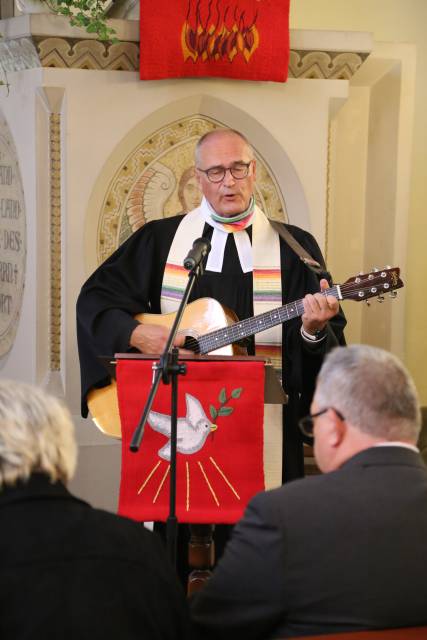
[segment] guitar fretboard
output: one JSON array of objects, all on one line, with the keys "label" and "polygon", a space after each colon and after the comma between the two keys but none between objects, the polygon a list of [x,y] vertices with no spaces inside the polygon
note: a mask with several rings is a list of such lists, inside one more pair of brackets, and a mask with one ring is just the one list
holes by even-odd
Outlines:
[{"label": "guitar fretboard", "polygon": [[[206,354],[247,337],[275,326],[296,317],[301,316],[304,312],[303,300],[301,299],[259,315],[235,323],[227,327],[211,332],[200,337],[197,341],[201,354]],[[338,284],[331,288],[327,289],[322,292],[323,296],[331,295],[338,299],[342,298]]]}]

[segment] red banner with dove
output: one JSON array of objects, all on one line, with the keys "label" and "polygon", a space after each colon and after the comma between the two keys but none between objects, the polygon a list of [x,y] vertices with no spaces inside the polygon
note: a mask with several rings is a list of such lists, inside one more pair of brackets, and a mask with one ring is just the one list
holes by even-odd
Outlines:
[{"label": "red banner with dove", "polygon": [[140,0],[140,77],[144,80],[184,77],[222,77],[238,79],[286,82],[288,73],[289,51],[289,0],[173,0]]},{"label": "red banner with dove", "polygon": [[[251,361],[221,361],[215,362],[187,361],[187,374],[179,377],[176,514],[179,522],[200,523],[233,523],[240,519],[249,499],[264,488],[263,452],[264,378],[264,363]],[[170,385],[160,385],[146,424],[139,452],[133,453],[129,450],[130,441],[143,411],[150,389],[152,377],[152,360],[119,360],[117,364],[118,397],[122,428],[122,465],[119,507],[119,514],[141,521],[166,521],[169,511],[170,447]]]}]

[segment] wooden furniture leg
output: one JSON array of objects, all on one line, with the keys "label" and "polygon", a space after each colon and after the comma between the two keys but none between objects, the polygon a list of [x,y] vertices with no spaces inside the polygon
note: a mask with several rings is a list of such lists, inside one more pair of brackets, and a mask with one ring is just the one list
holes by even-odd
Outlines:
[{"label": "wooden furniture leg", "polygon": [[189,596],[203,588],[206,581],[210,578],[215,559],[215,551],[213,537],[214,525],[210,524],[190,524],[189,559],[189,564],[191,571],[188,580],[188,587],[187,592]]}]

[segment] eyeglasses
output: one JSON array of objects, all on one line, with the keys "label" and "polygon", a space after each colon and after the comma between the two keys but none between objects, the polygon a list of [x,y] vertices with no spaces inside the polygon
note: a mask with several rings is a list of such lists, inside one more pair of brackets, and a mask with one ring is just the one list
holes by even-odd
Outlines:
[{"label": "eyeglasses", "polygon": [[304,435],[313,439],[314,419],[324,414],[330,410],[334,411],[340,420],[344,421],[345,419],[343,415],[337,410],[332,407],[327,407],[313,414],[310,414],[302,418],[298,421],[298,425],[301,431]]},{"label": "eyeglasses", "polygon": [[252,163],[252,159],[249,163],[237,163],[228,168],[221,166],[212,167],[206,170],[197,167],[197,170],[205,173],[209,181],[213,183],[218,183],[224,180],[224,179],[228,170],[232,177],[237,180],[241,180],[247,177],[249,173],[249,169]]}]

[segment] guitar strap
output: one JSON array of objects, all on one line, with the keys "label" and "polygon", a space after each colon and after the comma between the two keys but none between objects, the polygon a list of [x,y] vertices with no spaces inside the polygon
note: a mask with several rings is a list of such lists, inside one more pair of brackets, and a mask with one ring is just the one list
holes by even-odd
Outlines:
[{"label": "guitar strap", "polygon": [[310,256],[310,255],[294,237],[282,223],[269,219],[270,224],[273,227],[286,243],[296,254],[307,267],[309,269],[319,278],[325,278],[331,283],[331,277],[329,271],[320,264]]}]

